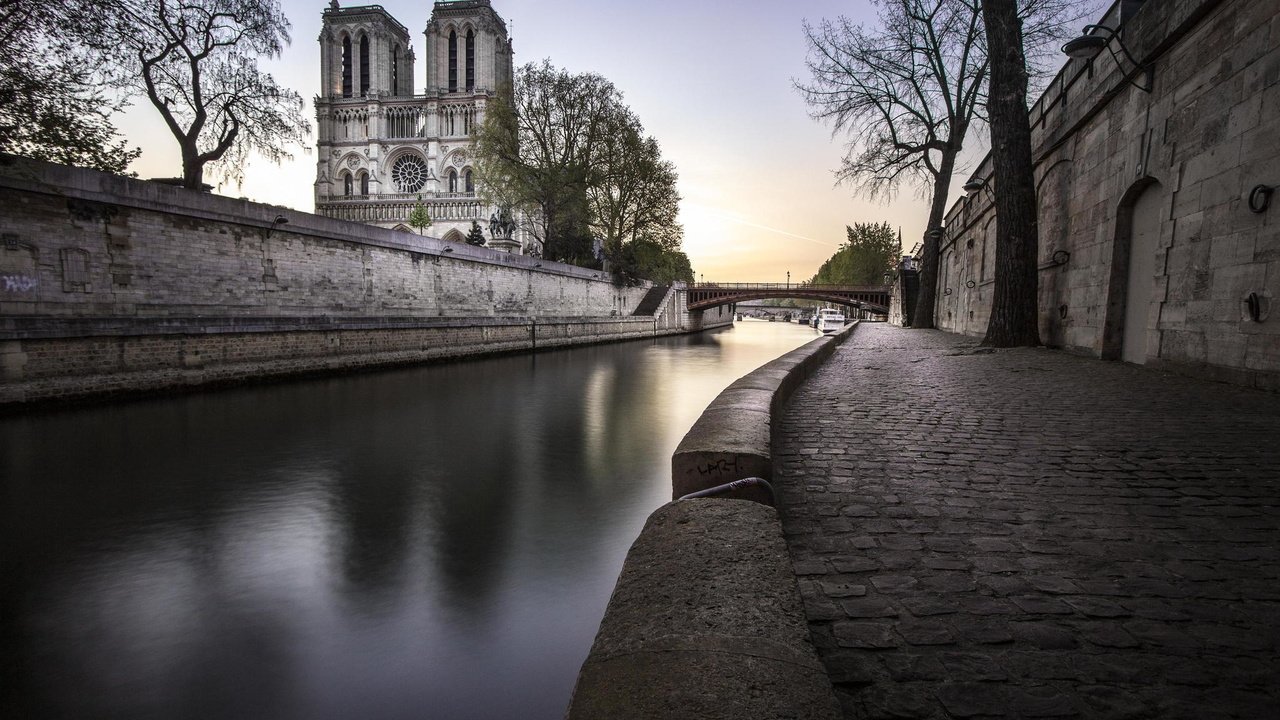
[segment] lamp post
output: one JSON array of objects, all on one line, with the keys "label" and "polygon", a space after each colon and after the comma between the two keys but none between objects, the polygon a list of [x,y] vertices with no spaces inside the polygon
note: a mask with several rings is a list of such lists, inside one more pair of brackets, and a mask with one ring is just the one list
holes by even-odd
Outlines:
[{"label": "lamp post", "polygon": [[789,290],[790,282],[790,273],[788,270],[786,273],[787,278],[787,282],[786,285]]}]

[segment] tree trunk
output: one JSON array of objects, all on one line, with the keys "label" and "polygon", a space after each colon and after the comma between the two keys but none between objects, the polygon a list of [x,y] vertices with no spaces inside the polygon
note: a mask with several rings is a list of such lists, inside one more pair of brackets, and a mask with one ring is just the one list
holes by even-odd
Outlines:
[{"label": "tree trunk", "polygon": [[942,232],[932,232],[941,229],[945,213],[947,200],[955,165],[957,152],[952,150],[948,150],[943,153],[934,183],[932,203],[925,233],[923,238],[920,262],[919,289],[911,324],[915,328],[935,328],[935,309],[937,293],[937,279],[939,275],[939,240]]},{"label": "tree trunk", "polygon": [[183,142],[181,146],[183,158],[183,187],[196,190],[203,190],[203,163],[197,158],[198,152],[194,142],[190,143],[191,147],[187,148],[187,143]]},{"label": "tree trunk", "polygon": [[1002,347],[1039,345],[1037,304],[1038,296],[1036,263],[1038,242],[1037,211],[1028,112],[1026,102],[1027,76],[1016,0],[984,0],[983,9],[991,66],[988,113],[991,130],[993,170],[997,224],[994,298],[984,345]]}]

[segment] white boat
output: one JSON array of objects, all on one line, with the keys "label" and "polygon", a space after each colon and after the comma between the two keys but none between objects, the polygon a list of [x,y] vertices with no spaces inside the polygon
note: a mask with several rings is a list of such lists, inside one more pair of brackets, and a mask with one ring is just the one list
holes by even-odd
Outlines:
[{"label": "white boat", "polygon": [[842,328],[845,324],[846,319],[842,312],[836,309],[830,308],[824,308],[818,311],[818,317],[816,327],[820,332],[827,333],[836,331]]}]

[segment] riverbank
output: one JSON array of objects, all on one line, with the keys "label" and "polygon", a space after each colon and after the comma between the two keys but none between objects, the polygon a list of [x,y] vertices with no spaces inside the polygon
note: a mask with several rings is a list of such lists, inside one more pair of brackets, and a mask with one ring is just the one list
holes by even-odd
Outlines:
[{"label": "riverbank", "polygon": [[[71,321],[75,335],[43,337],[37,332],[20,330],[22,319],[0,318],[0,344],[0,407],[149,395],[424,363],[690,333],[732,325],[733,315],[727,306],[689,315],[683,323],[674,325],[658,315],[594,318],[459,318],[429,319],[253,318]],[[50,321],[42,320],[32,325],[48,328]]]},{"label": "riverbank", "polygon": [[0,155],[0,235],[0,406],[165,392],[255,381],[699,331],[732,323],[730,307],[689,313],[682,288],[619,287],[602,271],[351,222],[84,169]]}]

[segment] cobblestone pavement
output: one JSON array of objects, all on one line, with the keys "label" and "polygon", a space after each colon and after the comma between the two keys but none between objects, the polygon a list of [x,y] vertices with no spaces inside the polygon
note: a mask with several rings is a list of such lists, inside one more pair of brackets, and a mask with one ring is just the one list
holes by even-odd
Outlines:
[{"label": "cobblestone pavement", "polygon": [[1165,718],[1280,718],[1280,396],[1177,377],[1143,368],[1042,349],[984,350],[972,338],[865,323],[797,393],[782,420],[774,449],[780,511],[815,641],[850,718],[1042,717]]}]

